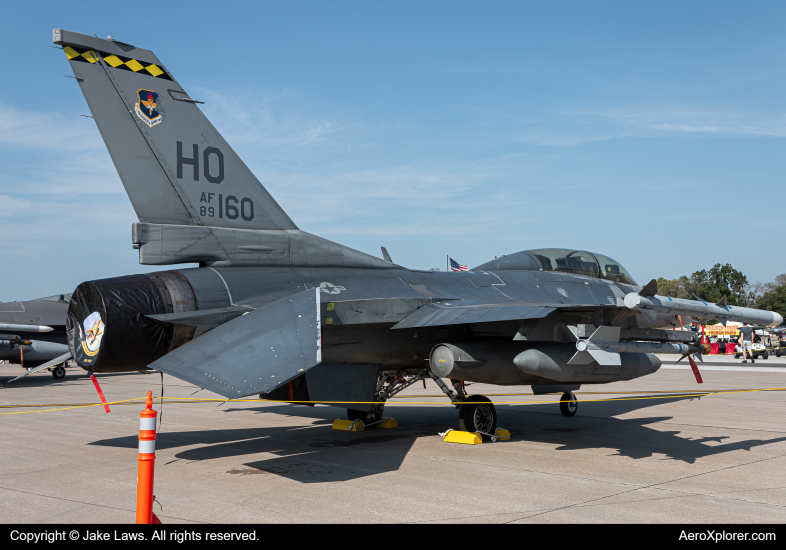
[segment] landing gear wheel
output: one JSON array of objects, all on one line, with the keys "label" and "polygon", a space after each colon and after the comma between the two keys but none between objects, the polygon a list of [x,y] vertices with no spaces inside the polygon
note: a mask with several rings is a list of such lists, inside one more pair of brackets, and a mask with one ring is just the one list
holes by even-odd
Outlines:
[{"label": "landing gear wheel", "polygon": [[575,395],[571,392],[565,392],[562,397],[560,403],[560,410],[563,415],[567,417],[571,417],[575,415],[578,409],[578,404]]},{"label": "landing gear wheel", "polygon": [[55,379],[59,380],[65,377],[66,372],[64,367],[61,365],[59,365],[52,370],[52,375]]},{"label": "landing gear wheel", "polygon": [[348,419],[352,421],[356,420],[360,420],[367,426],[370,424],[375,423],[381,420],[384,407],[384,404],[380,405],[373,405],[370,411],[362,411],[354,409],[347,409]]},{"label": "landing gear wheel", "polygon": [[[467,396],[466,401],[478,404],[464,404],[459,407],[459,430],[469,432],[479,432],[482,434],[495,434],[497,426],[497,415],[496,410],[493,404],[487,397],[478,395],[476,396]],[[483,439],[488,439],[489,435],[482,435]]]}]

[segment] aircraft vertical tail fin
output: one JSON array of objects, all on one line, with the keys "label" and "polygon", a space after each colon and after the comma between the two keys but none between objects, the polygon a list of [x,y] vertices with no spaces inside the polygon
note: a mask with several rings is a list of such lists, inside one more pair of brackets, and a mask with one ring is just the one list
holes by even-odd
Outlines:
[{"label": "aircraft vertical tail fin", "polygon": [[152,52],[110,39],[103,39],[55,28],[52,40],[63,48],[124,186],[140,221],[148,223],[207,226],[259,230],[297,230],[296,226],[204,115],[199,108]]}]

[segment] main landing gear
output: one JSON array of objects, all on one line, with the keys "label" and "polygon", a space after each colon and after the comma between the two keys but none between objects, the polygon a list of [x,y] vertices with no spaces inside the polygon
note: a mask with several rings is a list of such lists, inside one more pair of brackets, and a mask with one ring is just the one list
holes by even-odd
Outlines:
[{"label": "main landing gear", "polygon": [[382,415],[384,408],[384,404],[372,406],[371,411],[362,411],[354,409],[347,409],[347,418],[352,421],[357,420],[361,420],[364,424],[366,426],[377,423],[382,419]]},{"label": "main landing gear", "polygon": [[486,434],[496,434],[497,422],[497,413],[493,404],[487,397],[478,395],[479,396],[466,396],[465,399],[470,403],[459,405],[459,430],[467,432],[477,432],[482,434],[486,437],[491,437]]},{"label": "main landing gear", "polygon": [[53,378],[56,380],[60,380],[64,378],[66,373],[65,368],[67,364],[65,361],[64,363],[55,367],[47,369],[52,373]]},{"label": "main landing gear", "polygon": [[380,373],[375,390],[374,397],[374,401],[380,403],[371,406],[370,411],[363,411],[355,409],[347,409],[347,417],[350,421],[361,420],[365,427],[370,427],[379,423],[383,420],[383,414],[385,403],[388,399],[414,384],[424,379],[427,375],[424,369],[413,374],[406,371],[387,371]]},{"label": "main landing gear", "polygon": [[447,386],[442,379],[429,370],[427,375],[434,380],[440,388],[451,400],[459,410],[459,431],[463,432],[478,433],[485,439],[492,438],[496,440],[498,415],[495,406],[487,397],[480,395],[467,396],[459,380],[451,380],[453,389]]}]

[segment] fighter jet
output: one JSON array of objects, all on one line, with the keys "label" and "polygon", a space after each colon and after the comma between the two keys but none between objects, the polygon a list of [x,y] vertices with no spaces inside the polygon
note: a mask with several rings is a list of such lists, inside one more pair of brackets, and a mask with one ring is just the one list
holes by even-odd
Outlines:
[{"label": "fighter jet", "polygon": [[624,266],[606,255],[571,249],[544,249],[516,252],[460,273],[413,270],[344,246],[300,230],[202,113],[198,105],[152,52],[123,42],[54,29],[54,43],[62,47],[138,217],[131,230],[141,265],[200,265],[81,283],[74,292],[66,318],[70,358],[91,374],[155,369],[232,399],[256,394],[265,399],[344,406],[349,417],[371,425],[380,420],[386,400],[418,381],[431,378],[459,410],[459,429],[494,435],[498,417],[492,401],[483,396],[466,394],[463,382],[531,386],[534,393],[562,393],[562,413],[572,417],[579,406],[573,392],[582,385],[628,380],[656,372],[661,364],[656,353],[695,354],[705,352],[690,332],[663,330],[689,318],[735,320],[775,326],[783,321],[776,313],[659,296],[654,281],[641,288]]},{"label": "fighter jet", "polygon": [[[61,294],[33,300],[0,303],[0,359],[19,364],[24,368],[32,369],[64,355],[68,350],[65,328],[67,310],[71,294]],[[65,376],[65,360],[48,368],[57,381]]]}]

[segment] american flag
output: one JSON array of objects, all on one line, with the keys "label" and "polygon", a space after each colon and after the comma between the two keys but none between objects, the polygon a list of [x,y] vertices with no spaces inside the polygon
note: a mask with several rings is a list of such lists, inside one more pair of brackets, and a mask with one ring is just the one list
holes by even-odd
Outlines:
[{"label": "american flag", "polygon": [[460,264],[451,258],[449,258],[450,268],[451,271],[468,271],[468,267]]}]

